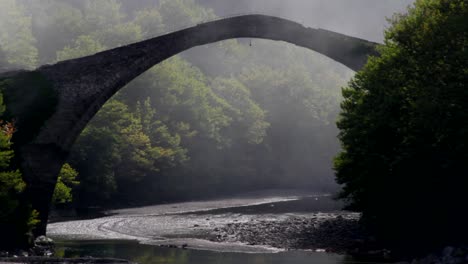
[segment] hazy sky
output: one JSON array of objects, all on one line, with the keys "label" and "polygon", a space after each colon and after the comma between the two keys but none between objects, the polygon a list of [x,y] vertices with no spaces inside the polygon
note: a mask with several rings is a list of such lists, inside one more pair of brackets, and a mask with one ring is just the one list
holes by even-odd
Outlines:
[{"label": "hazy sky", "polygon": [[335,31],[379,42],[383,41],[383,31],[387,25],[386,18],[390,17],[396,12],[400,13],[405,12],[407,6],[412,4],[415,0],[197,0],[207,5],[214,8],[220,16],[226,16],[231,14],[246,13],[264,13],[292,19],[296,21],[312,27],[318,27]]}]

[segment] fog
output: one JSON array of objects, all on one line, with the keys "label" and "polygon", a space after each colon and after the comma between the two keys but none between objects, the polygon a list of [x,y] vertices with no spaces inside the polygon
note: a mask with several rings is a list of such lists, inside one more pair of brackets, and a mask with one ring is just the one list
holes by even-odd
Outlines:
[{"label": "fog", "polygon": [[[196,0],[199,3],[207,7],[215,10],[216,15],[224,17],[241,14],[259,13],[278,16],[296,21],[310,27],[318,27],[358,37],[377,42],[383,41],[383,32],[388,27],[387,18],[391,18],[396,13],[404,13],[407,7],[413,4],[416,0],[286,0]],[[124,1],[124,5],[128,8],[129,11],[135,10],[142,6],[159,2],[156,0],[142,0],[140,1]]]},{"label": "fog", "polygon": [[[157,66],[133,82],[106,105],[82,134],[68,162],[78,171],[81,184],[76,191],[79,202],[87,205],[117,199],[149,202],[221,194],[255,189],[278,188],[298,188],[329,192],[337,191],[332,168],[332,161],[339,148],[335,123],[341,98],[340,90],[354,74],[344,66],[311,51],[288,44],[273,41],[244,39],[226,41],[192,49]],[[248,13],[261,13],[290,19],[311,27],[317,27],[381,43],[389,19],[395,12],[402,12],[414,1],[366,0],[195,0],[152,0],[59,1],[5,0],[0,3],[0,68],[11,67],[33,68],[42,64],[89,55],[103,50],[149,38],[179,28],[215,18]]]},{"label": "fog", "polygon": [[226,16],[238,13],[260,13],[269,14],[291,19],[311,27],[318,27],[374,41],[379,42],[383,41],[383,31],[388,25],[386,18],[390,18],[395,13],[400,13],[405,12],[406,7],[414,3],[414,0],[316,0],[242,0],[238,1],[222,0],[198,0],[202,3],[215,9],[220,16]]}]

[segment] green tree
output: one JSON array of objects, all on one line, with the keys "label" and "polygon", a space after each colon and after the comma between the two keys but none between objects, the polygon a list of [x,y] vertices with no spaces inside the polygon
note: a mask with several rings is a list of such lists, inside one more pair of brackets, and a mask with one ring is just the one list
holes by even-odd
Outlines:
[{"label": "green tree", "polygon": [[[238,143],[243,142],[247,142],[253,144],[260,144],[266,136],[269,123],[265,121],[266,113],[252,98],[251,91],[240,82],[235,79],[225,79],[217,78],[212,81],[211,85],[214,92],[216,94],[227,102],[230,106],[228,114],[234,119],[234,123],[230,126],[232,130],[234,130],[230,137],[242,136],[236,139]],[[242,133],[237,133],[240,131],[245,131]]]},{"label": "green tree", "polygon": [[133,22],[126,23],[122,23],[110,26],[104,30],[98,31],[94,33],[96,39],[105,45],[109,47],[113,47],[122,46],[142,40],[142,36],[141,27],[137,24]]},{"label": "green tree", "polygon": [[189,129],[184,123],[177,123],[174,129],[176,133],[172,133],[170,128],[161,120],[159,118],[155,109],[152,105],[149,96],[143,103],[137,102],[135,114],[136,118],[138,118],[142,126],[142,132],[148,136],[151,142],[155,147],[156,153],[155,158],[159,159],[158,166],[156,167],[172,167],[185,162],[188,159],[187,154],[187,150],[181,144],[181,137],[178,133],[188,136],[187,134]]},{"label": "green tree", "polygon": [[161,0],[159,4],[159,9],[163,19],[163,23],[166,27],[166,30],[169,31],[181,28],[195,25],[197,23],[214,19],[216,17],[213,12],[213,10],[204,8],[199,5],[193,0]]},{"label": "green tree", "polygon": [[18,195],[22,193],[25,187],[25,184],[23,180],[19,171],[8,171],[10,161],[13,157],[14,153],[11,149],[11,124],[5,123],[1,123],[2,129],[0,136],[0,144],[1,148],[0,153],[0,166],[2,170],[0,173],[0,180],[1,184],[0,195],[0,202],[2,210],[0,217],[2,220],[6,219],[13,218],[13,215],[19,204]]},{"label": "green tree", "polygon": [[33,36],[37,39],[36,45],[35,45],[39,52],[39,66],[48,63],[53,63],[56,59],[56,52],[62,49],[66,46],[70,46],[77,37],[85,33],[85,23],[82,10],[65,1],[57,0],[38,1],[30,0],[22,0],[27,11],[25,12],[32,17]]},{"label": "green tree", "polygon": [[309,74],[306,68],[302,65],[290,64],[290,69],[282,69],[272,68],[268,63],[264,66],[257,66],[243,71],[239,78],[243,84],[251,90],[252,97],[266,113],[265,119],[270,125],[261,148],[257,149],[256,153],[262,153],[259,158],[257,168],[261,168],[258,174],[262,181],[266,182],[273,178],[276,184],[283,187],[301,183],[301,185],[314,184],[309,188],[318,188],[316,186],[332,186],[332,173],[330,160],[338,150],[338,146],[333,135],[337,134],[336,127],[332,124],[339,104],[337,96],[332,92],[339,85],[340,79],[334,80],[335,84],[323,85],[318,85],[313,75]]},{"label": "green tree", "polygon": [[80,172],[80,196],[84,204],[100,204],[117,195],[122,196],[130,196],[137,186],[144,180],[150,179],[162,169],[175,166],[186,160],[186,150],[180,146],[180,136],[171,132],[155,115],[155,111],[151,106],[150,100],[148,99],[142,104],[138,102],[134,114],[127,105],[117,100],[112,100],[105,105],[92,121],[81,135],[73,151],[72,160]]},{"label": "green tree", "polygon": [[[26,186],[19,171],[11,168],[11,161],[14,155],[11,139],[15,129],[12,123],[1,121],[0,124],[0,231],[4,237],[0,242],[0,249],[7,248],[11,248],[17,246],[24,246],[24,237],[29,236],[32,229],[37,223],[37,212],[31,210],[26,205],[21,204],[22,198],[22,194]],[[4,113],[5,109],[3,102],[3,96],[0,94],[0,115]]]},{"label": "green tree", "polygon": [[5,53],[7,60],[10,64],[25,68],[34,68],[37,64],[38,51],[34,45],[35,43],[35,39],[32,34],[31,17],[26,15],[24,7],[19,4],[16,0],[5,0],[0,3],[0,45]]},{"label": "green tree", "polygon": [[83,35],[78,37],[73,46],[67,46],[62,50],[57,52],[57,61],[59,61],[77,58],[90,55],[97,53],[106,49],[100,42],[94,39],[88,35]]},{"label": "green tree", "polygon": [[71,167],[67,162],[62,167],[58,177],[56,186],[54,190],[52,201],[55,204],[63,204],[72,202],[73,198],[73,194],[72,193],[73,189],[79,185],[79,181],[77,181],[78,172]]},{"label": "green tree", "polygon": [[84,32],[103,31],[113,27],[113,26],[121,24],[126,16],[121,11],[121,5],[120,1],[116,0],[103,0],[99,1],[89,0],[85,0],[83,11],[84,17],[83,21],[85,22],[84,27]]},{"label": "green tree", "polygon": [[[148,97],[152,98],[154,105],[157,105],[158,112],[161,117],[168,120],[167,125],[173,130],[182,123],[190,125],[192,132],[198,133],[198,136],[214,140],[220,148],[228,143],[223,136],[222,131],[231,125],[232,118],[225,113],[229,107],[228,103],[214,93],[209,84],[209,80],[199,69],[180,57],[177,56],[158,65],[130,84],[122,93],[122,97],[129,101],[144,101]],[[188,132],[187,136],[194,135]]]},{"label": "green tree", "polygon": [[78,170],[81,176],[80,179],[81,183],[79,187],[80,199],[83,203],[88,204],[95,205],[107,200],[117,191],[117,186],[115,174],[116,165],[122,161],[121,151],[120,150],[122,142],[121,131],[125,128],[132,125],[133,121],[131,115],[128,111],[128,107],[124,104],[114,100],[110,100],[101,110],[81,134],[72,153],[72,163]]},{"label": "green tree", "polygon": [[335,160],[337,181],[343,185],[342,198],[348,201],[350,208],[363,212],[363,221],[378,237],[396,246],[410,246],[415,251],[417,247],[444,245],[459,242],[468,236],[467,215],[460,212],[467,210],[465,202],[468,198],[468,172],[467,168],[468,154],[468,92],[466,85],[468,81],[468,6],[464,0],[418,0],[406,15],[398,15],[393,20],[393,25],[386,33],[385,44],[379,49],[380,57],[371,59],[362,71],[358,73],[343,92],[345,99],[338,124],[343,150]]},{"label": "green tree", "polygon": [[164,25],[162,21],[162,17],[159,11],[154,8],[150,8],[152,9],[148,9],[142,10],[137,12],[134,21],[134,23],[140,26],[142,35],[144,39],[155,37],[161,34],[164,29]]}]

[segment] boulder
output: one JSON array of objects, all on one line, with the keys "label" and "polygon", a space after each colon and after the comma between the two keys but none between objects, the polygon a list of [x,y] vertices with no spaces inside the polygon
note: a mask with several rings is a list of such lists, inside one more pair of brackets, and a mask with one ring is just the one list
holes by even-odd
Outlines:
[{"label": "boulder", "polygon": [[37,246],[48,246],[50,247],[55,245],[54,241],[52,239],[45,236],[40,236],[35,239],[34,244]]}]

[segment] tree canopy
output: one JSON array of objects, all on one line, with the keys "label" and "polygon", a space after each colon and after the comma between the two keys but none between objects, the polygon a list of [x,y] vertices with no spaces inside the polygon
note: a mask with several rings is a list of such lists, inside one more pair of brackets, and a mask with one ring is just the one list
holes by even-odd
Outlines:
[{"label": "tree canopy", "polygon": [[340,197],[349,201],[349,208],[363,212],[363,222],[382,239],[395,245],[411,247],[455,243],[468,235],[466,207],[468,196],[468,171],[466,165],[468,161],[468,88],[468,6],[465,0],[418,0],[406,15],[397,15],[392,19],[393,25],[386,33],[385,44],[380,47],[380,57],[371,58],[369,62],[343,90],[344,100],[338,124],[343,149],[335,160],[337,179],[344,186]]}]

